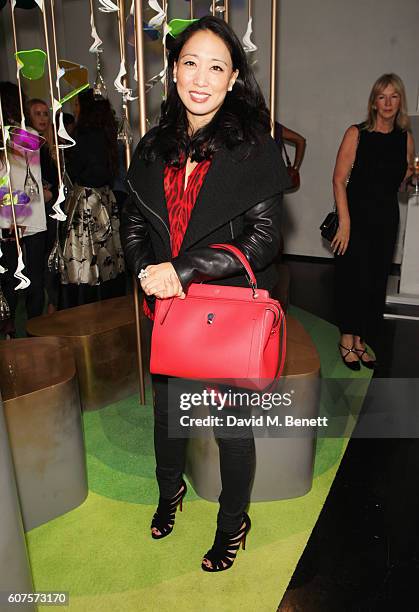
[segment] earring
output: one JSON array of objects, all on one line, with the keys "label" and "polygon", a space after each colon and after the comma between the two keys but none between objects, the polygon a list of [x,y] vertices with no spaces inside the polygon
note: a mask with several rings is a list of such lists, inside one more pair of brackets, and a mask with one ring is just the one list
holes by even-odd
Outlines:
[{"label": "earring", "polygon": [[177,79],[175,75],[173,78],[173,82],[176,83],[177,83]]},{"label": "earring", "polygon": [[228,91],[231,92],[233,88],[233,85],[231,85],[228,87]]}]

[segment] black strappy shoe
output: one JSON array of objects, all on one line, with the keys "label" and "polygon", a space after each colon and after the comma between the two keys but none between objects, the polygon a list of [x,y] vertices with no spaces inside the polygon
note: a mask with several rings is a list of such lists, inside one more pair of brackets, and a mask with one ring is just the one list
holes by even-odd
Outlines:
[{"label": "black strappy shoe", "polygon": [[353,371],[359,371],[360,369],[360,365],[359,360],[357,361],[350,362],[346,361],[346,357],[351,353],[353,353],[358,356],[354,347],[350,348],[347,347],[339,343],[338,346],[343,349],[347,351],[344,355],[343,355],[341,351],[339,350],[340,355],[343,362],[346,367]]},{"label": "black strappy shoe", "polygon": [[160,539],[165,537],[171,533],[173,529],[175,521],[175,516],[178,505],[181,512],[182,510],[182,503],[187,491],[186,481],[182,480],[181,487],[178,493],[172,498],[168,500],[160,497],[158,506],[151,523],[151,529],[155,528],[160,532],[160,536],[152,532],[151,534],[153,539]]},{"label": "black strappy shoe", "polygon": [[357,349],[355,348],[354,350],[363,366],[367,368],[372,370],[377,368],[378,366],[376,359],[367,360],[367,361],[362,359],[363,354],[369,354],[366,348],[361,349],[363,348]]},{"label": "black strappy shoe", "polygon": [[233,564],[240,546],[245,550],[246,537],[251,527],[251,522],[248,515],[244,512],[243,519],[244,524],[234,533],[229,533],[223,532],[217,529],[213,546],[206,554],[203,558],[211,562],[211,568],[202,562],[201,567],[204,571],[211,572],[217,572],[229,569]]}]

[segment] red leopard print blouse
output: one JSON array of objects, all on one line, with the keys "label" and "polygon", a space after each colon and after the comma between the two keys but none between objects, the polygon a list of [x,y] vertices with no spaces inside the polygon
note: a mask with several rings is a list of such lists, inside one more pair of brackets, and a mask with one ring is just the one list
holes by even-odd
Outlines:
[{"label": "red leopard print blouse", "polygon": [[[186,190],[184,190],[184,186],[186,167],[178,168],[166,165],[164,172],[164,189],[168,213],[172,246],[172,256],[176,257],[179,253],[190,218],[200,190],[202,186],[211,163],[211,160],[205,160],[198,163],[189,176]],[[149,318],[154,319],[154,313],[151,312],[145,300],[143,306],[144,312]]]},{"label": "red leopard print blouse", "polygon": [[211,160],[205,160],[197,164],[197,165],[189,175],[186,190],[184,190],[184,186],[186,167],[178,168],[171,166],[166,166],[164,174],[164,188],[169,218],[172,243],[172,256],[176,257],[179,253],[192,211],[210,165]]}]

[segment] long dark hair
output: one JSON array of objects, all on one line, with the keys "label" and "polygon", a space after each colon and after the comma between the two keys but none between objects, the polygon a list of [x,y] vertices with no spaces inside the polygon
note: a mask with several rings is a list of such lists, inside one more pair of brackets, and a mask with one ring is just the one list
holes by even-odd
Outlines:
[{"label": "long dark hair", "polygon": [[[20,125],[21,119],[19,92],[17,84],[7,81],[0,81],[0,92],[3,118],[5,125]],[[3,168],[5,158],[4,151],[0,150],[0,164]],[[0,146],[3,147],[3,140],[0,132]],[[23,103],[24,105],[26,100],[23,93],[22,94]]]},{"label": "long dark hair", "polygon": [[105,135],[107,146],[109,168],[114,178],[118,173],[118,157],[117,134],[117,124],[114,112],[109,101],[103,98],[95,99],[93,93],[93,89],[89,88],[79,93],[78,98],[80,109],[76,127],[76,133],[92,128],[100,129]]},{"label": "long dark hair", "polygon": [[[147,161],[154,161],[159,154],[167,164],[179,166],[185,163],[188,157],[195,161],[199,161],[210,158],[221,147],[232,149],[243,142],[247,147],[246,155],[252,146],[259,141],[261,135],[270,131],[270,117],[261,91],[249,66],[246,55],[239,40],[229,25],[221,19],[211,16],[206,16],[194,22],[170,44],[170,52],[168,58],[168,86],[167,99],[162,103],[159,125],[148,133],[141,143],[139,153]],[[174,63],[178,60],[181,50],[190,37],[197,32],[206,30],[213,32],[225,43],[231,54],[233,69],[239,72],[232,91],[228,92],[222,106],[210,122],[191,135],[185,108],[178,94],[173,78]]]}]

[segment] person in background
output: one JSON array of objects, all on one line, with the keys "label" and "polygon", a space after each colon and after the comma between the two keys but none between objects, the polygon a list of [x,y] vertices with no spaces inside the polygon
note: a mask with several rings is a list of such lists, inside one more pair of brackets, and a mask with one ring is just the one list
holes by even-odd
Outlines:
[{"label": "person in background", "polygon": [[71,137],[74,132],[75,128],[75,120],[74,116],[70,113],[64,112],[63,115],[63,120],[64,126],[67,132]]},{"label": "person in background", "polygon": [[[42,183],[39,151],[31,151],[18,146],[11,137],[8,143],[8,155],[10,166],[10,178],[12,189],[24,195],[28,167],[37,186],[38,193],[31,195],[30,201],[25,208],[19,206],[18,227],[21,238],[20,242],[22,249],[24,266],[23,273],[30,281],[30,285],[24,291],[25,304],[27,319],[42,315],[45,301],[44,288],[44,270],[47,234],[44,197]],[[8,270],[1,275],[2,288],[10,309],[11,317],[2,327],[3,334],[7,337],[14,337],[16,332],[15,319],[18,295],[15,289],[20,281],[13,276],[18,265],[16,239],[8,206],[3,206],[0,222],[3,256],[0,260],[0,264]],[[0,92],[5,125],[20,126],[21,118],[18,86],[10,82],[0,82]],[[5,176],[6,168],[4,155],[1,151],[0,166],[0,177]],[[32,131],[29,126],[26,131]]]},{"label": "person in background", "polygon": [[56,162],[56,153],[52,125],[48,106],[45,101],[38,99],[30,99],[27,104],[28,123],[42,136],[47,140],[41,148],[40,154],[42,181],[46,214],[47,228],[47,237],[45,267],[45,284],[48,300],[48,313],[52,313],[57,309],[59,281],[57,272],[48,269],[48,258],[54,246],[57,237],[58,221],[50,217],[53,212],[52,208],[58,196],[58,172]]},{"label": "person in background", "polygon": [[367,352],[365,341],[371,344],[376,341],[384,309],[386,290],[397,234],[399,220],[398,191],[401,184],[412,171],[414,144],[410,129],[404,85],[400,77],[392,73],[383,75],[374,83],[369,97],[366,122],[348,127],[338,151],[333,178],[334,195],[339,219],[339,227],[331,245],[335,255],[335,284],[337,317],[341,334],[339,349],[343,362],[350,370],[360,370],[360,364],[370,369],[377,367],[375,357]]},{"label": "person in background", "polygon": [[275,121],[274,137],[275,141],[281,150],[281,153],[285,148],[285,142],[290,143],[295,147],[295,151],[294,160],[291,166],[294,170],[299,171],[302,163],[306,147],[306,139],[298,133]]},{"label": "person in background", "polygon": [[87,89],[79,94],[74,100],[74,112],[76,126],[72,136],[76,141],[76,146],[66,149],[66,169],[74,187],[71,196],[66,202],[67,219],[63,244],[64,269],[61,274],[60,307],[69,307],[125,294],[125,264],[120,240],[118,207],[112,189],[113,182],[118,173],[117,127],[113,110],[109,101],[101,98],[95,100],[92,89]]}]

